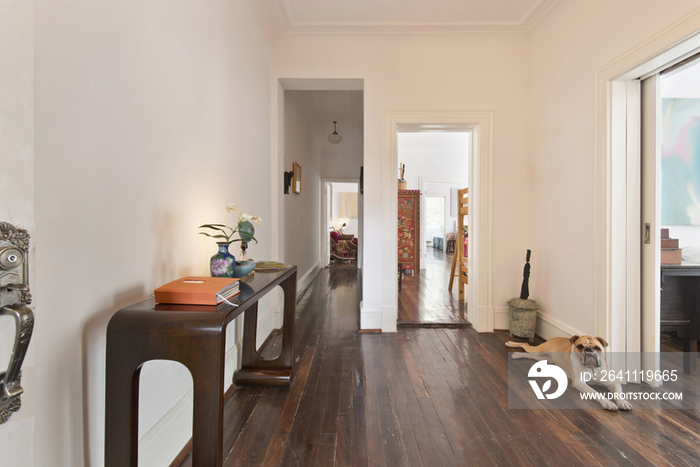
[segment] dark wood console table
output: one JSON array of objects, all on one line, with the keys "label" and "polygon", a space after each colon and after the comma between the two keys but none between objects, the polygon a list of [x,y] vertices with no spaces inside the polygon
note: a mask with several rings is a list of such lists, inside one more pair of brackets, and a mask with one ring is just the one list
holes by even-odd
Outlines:
[{"label": "dark wood console table", "polygon": [[[192,467],[218,467],[222,466],[224,385],[225,332],[227,324],[245,311],[241,369],[233,376],[237,385],[290,386],[294,357],[294,325],[296,306],[296,287],[297,267],[273,272],[257,272],[251,282],[241,284],[238,308],[227,304],[203,306],[155,304],[153,298],[115,312],[107,327],[106,369],[105,467],[136,467],[138,462],[138,414],[139,376],[142,365],[148,361],[158,359],[178,361],[190,370],[193,381],[193,434]],[[257,353],[256,342],[258,300],[278,285],[284,293],[282,349],[278,358],[271,360],[262,359]]]},{"label": "dark wood console table", "polygon": [[697,350],[697,342],[700,338],[700,265],[694,264],[690,265],[684,264],[677,265],[661,264],[661,331],[668,332],[676,331],[684,343],[684,372],[691,374],[697,374],[697,359],[692,357]]}]

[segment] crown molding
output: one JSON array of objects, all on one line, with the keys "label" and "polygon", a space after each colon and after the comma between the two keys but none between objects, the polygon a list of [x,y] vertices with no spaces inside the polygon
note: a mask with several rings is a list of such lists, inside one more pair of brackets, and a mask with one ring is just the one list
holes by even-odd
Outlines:
[{"label": "crown molding", "polygon": [[305,22],[295,20],[288,0],[268,0],[281,33],[435,33],[458,32],[525,32],[530,30],[553,6],[558,0],[537,0],[523,16],[519,21],[461,21],[439,22],[374,21],[368,22]]}]

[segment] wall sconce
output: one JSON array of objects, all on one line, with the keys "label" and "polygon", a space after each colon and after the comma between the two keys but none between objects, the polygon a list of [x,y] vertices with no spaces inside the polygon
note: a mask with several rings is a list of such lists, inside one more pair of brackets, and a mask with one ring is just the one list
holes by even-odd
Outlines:
[{"label": "wall sconce", "polygon": [[293,171],[285,171],[284,174],[284,194],[289,194],[289,189],[291,185],[294,173]]}]

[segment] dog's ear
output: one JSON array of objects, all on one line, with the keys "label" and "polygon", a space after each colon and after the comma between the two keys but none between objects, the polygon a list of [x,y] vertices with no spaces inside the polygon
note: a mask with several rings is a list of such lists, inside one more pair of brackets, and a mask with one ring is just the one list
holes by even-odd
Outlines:
[{"label": "dog's ear", "polygon": [[581,337],[577,335],[573,335],[569,340],[571,344],[575,344],[576,340],[577,340]]},{"label": "dog's ear", "polygon": [[603,347],[604,348],[608,347],[608,344],[603,338],[599,337],[594,338],[599,341]]}]

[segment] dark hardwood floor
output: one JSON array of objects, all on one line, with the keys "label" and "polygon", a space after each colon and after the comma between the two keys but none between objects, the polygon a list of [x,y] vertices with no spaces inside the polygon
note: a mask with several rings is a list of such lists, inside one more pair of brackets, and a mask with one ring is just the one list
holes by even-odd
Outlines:
[{"label": "dark hardwood floor", "polygon": [[452,254],[446,254],[443,250],[439,250],[428,247],[426,258],[426,268],[413,275],[405,275],[402,280],[402,287],[399,293],[398,312],[398,324],[429,323],[453,323],[468,324],[466,302],[461,302],[458,297],[458,283],[456,279],[451,294],[448,290],[448,283],[451,271]]},{"label": "dark hardwood floor", "polygon": [[[350,269],[323,269],[307,291],[299,298],[297,312],[295,373],[291,388],[235,388],[225,407],[225,466],[367,466],[588,466],[700,466],[700,414],[691,410],[636,410],[614,413],[594,408],[583,410],[508,410],[507,405],[507,334],[478,334],[471,328],[405,329],[393,334],[358,334],[358,271]],[[275,340],[271,339],[267,352],[274,352]],[[191,466],[189,458],[182,465]]]}]

